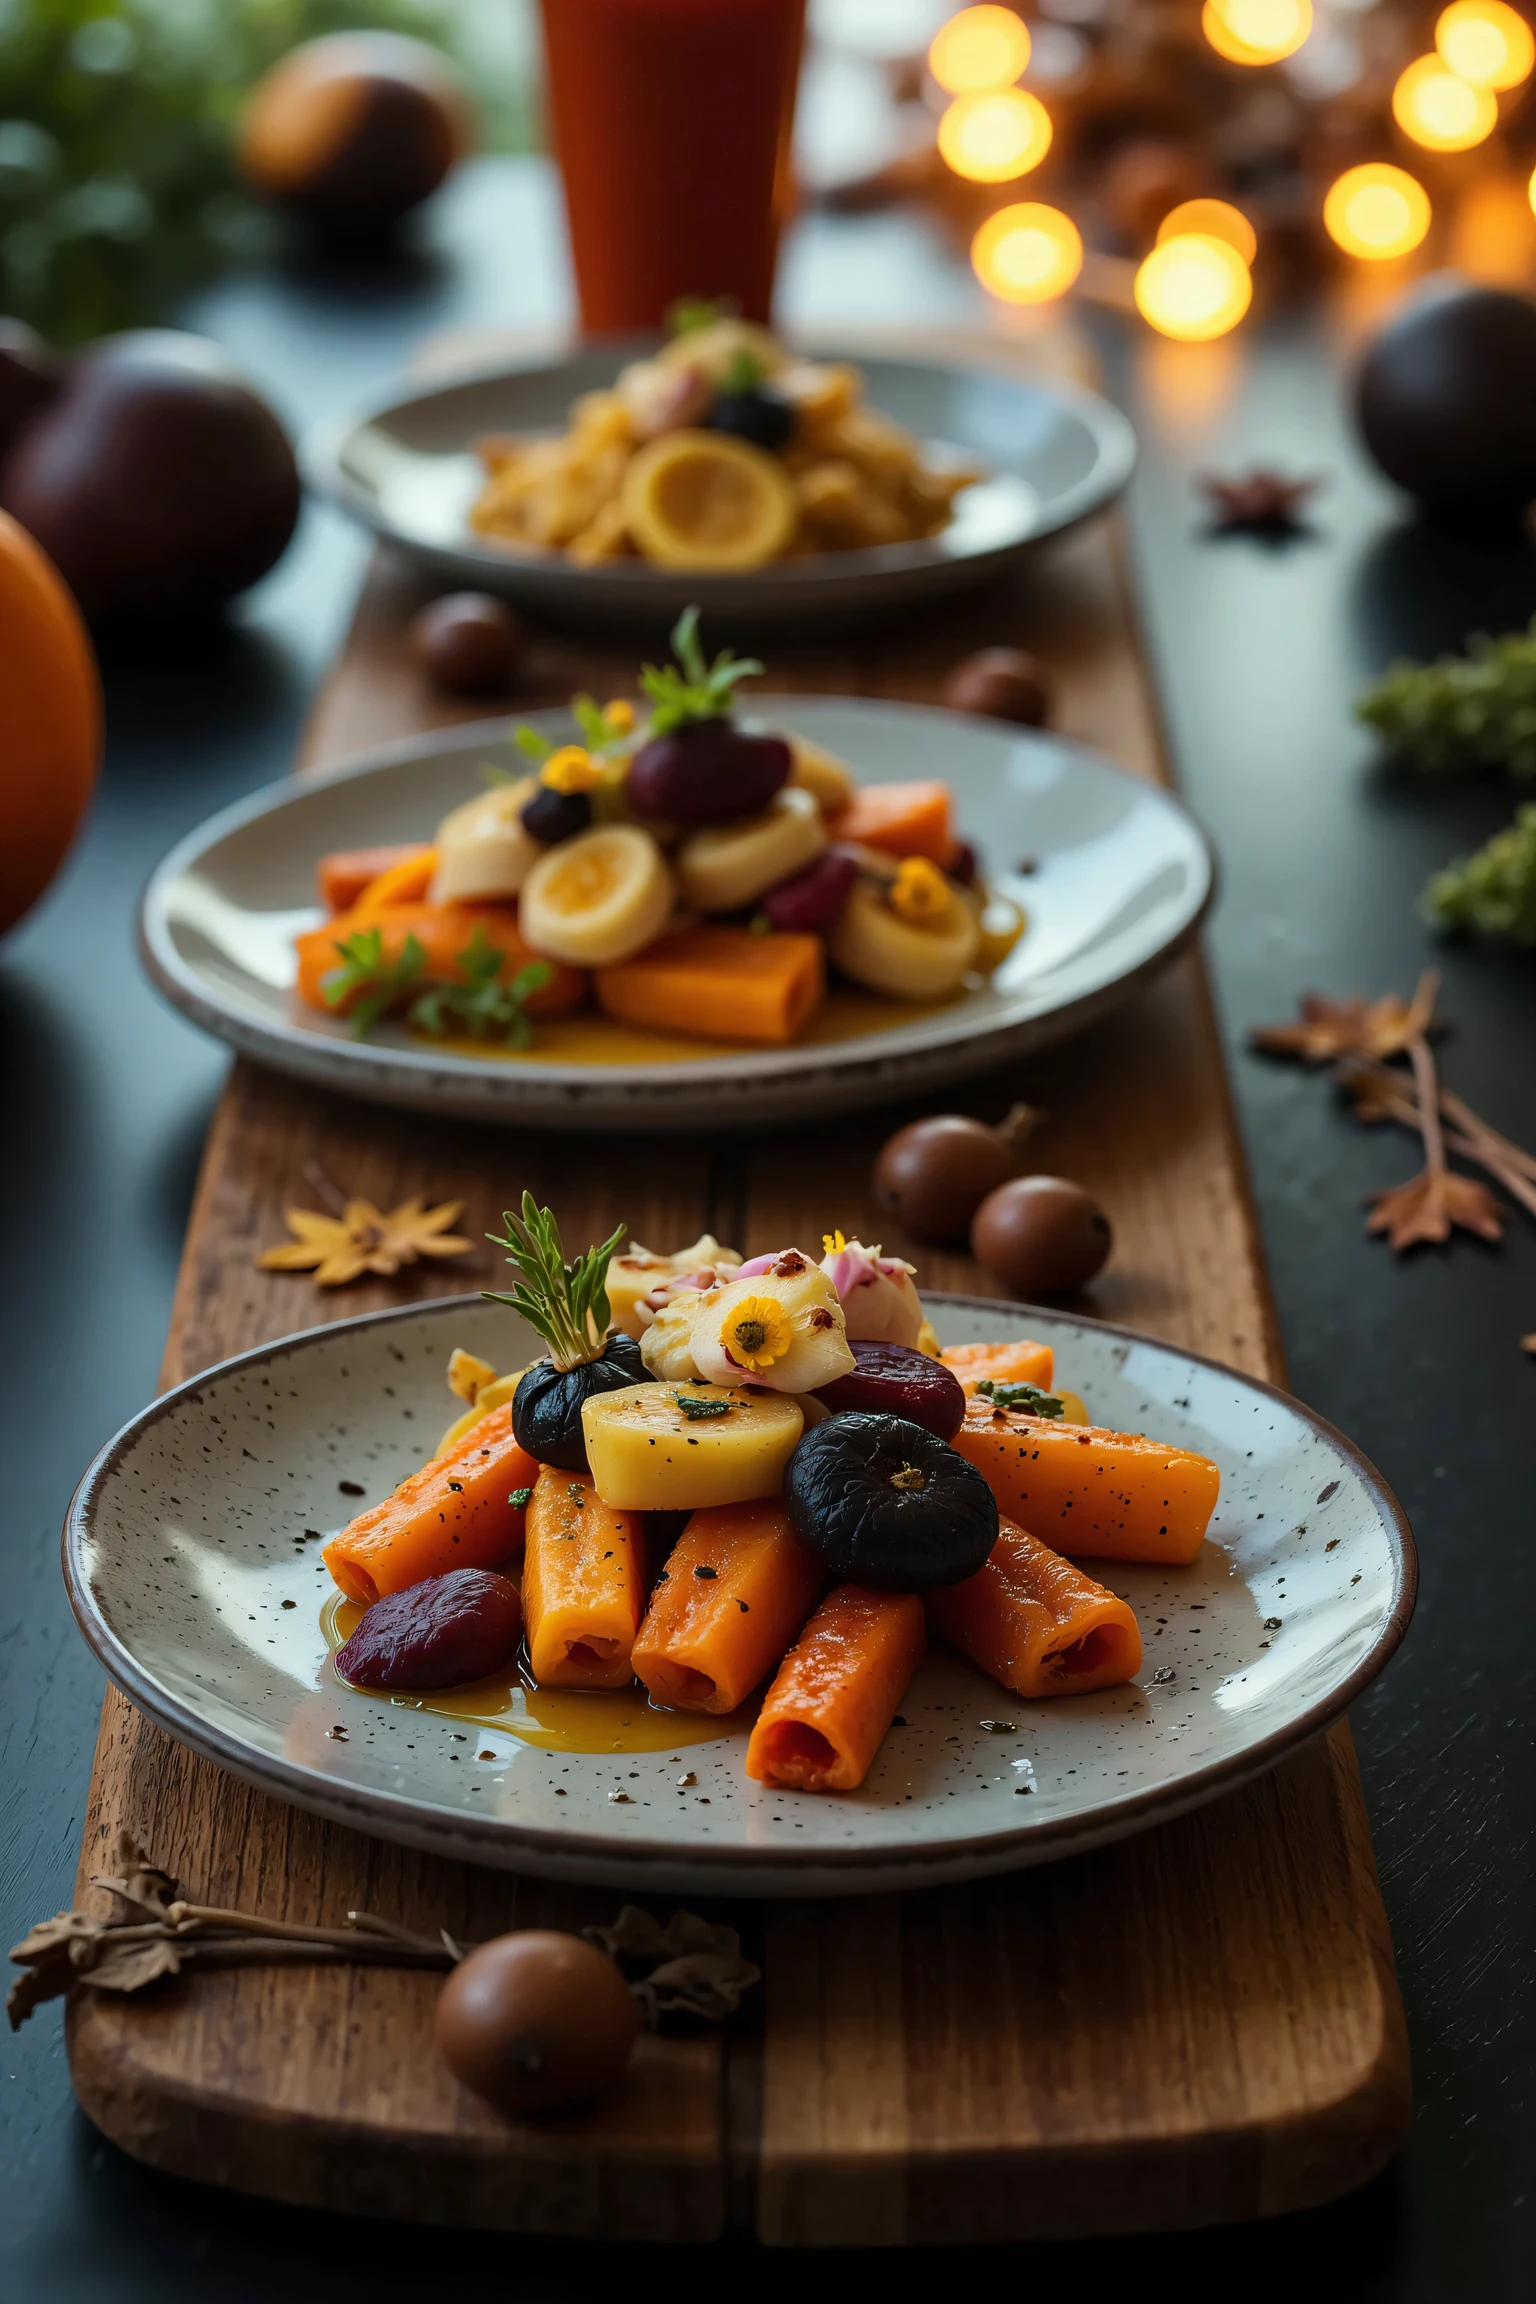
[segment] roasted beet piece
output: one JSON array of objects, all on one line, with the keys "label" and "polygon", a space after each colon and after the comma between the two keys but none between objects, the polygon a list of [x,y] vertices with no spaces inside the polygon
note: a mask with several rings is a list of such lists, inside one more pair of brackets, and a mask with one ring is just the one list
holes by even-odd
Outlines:
[{"label": "roasted beet piece", "polygon": [[481,1680],[511,1660],[522,1632],[519,1588],[507,1577],[485,1570],[462,1568],[389,1594],[374,1602],[334,1658],[339,1675],[357,1686],[393,1691],[449,1688]]},{"label": "roasted beet piece", "polygon": [[852,1411],[866,1411],[903,1417],[949,1442],[964,1421],[965,1397],[961,1383],[947,1366],[914,1348],[883,1341],[851,1339],[849,1345],[857,1363],[856,1369],[820,1388],[815,1395],[834,1415]]}]

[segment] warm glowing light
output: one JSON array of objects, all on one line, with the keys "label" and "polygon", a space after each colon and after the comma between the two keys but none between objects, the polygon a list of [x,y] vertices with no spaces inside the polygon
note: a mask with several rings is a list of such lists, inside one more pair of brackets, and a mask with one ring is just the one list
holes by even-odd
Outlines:
[{"label": "warm glowing light", "polygon": [[1133,288],[1135,302],[1144,317],[1163,334],[1188,341],[1208,340],[1226,334],[1240,321],[1251,303],[1252,284],[1248,266],[1228,241],[1206,234],[1184,234],[1159,242],[1136,272]]},{"label": "warm glowing light", "polygon": [[1395,258],[1410,252],[1426,238],[1431,218],[1431,204],[1422,186],[1407,172],[1389,163],[1367,163],[1349,169],[1336,180],[1326,195],[1323,212],[1324,227],[1338,246],[1350,255],[1371,260]]},{"label": "warm glowing light", "polygon": [[1494,91],[1511,90],[1529,77],[1536,62],[1536,38],[1526,20],[1501,0],[1456,0],[1440,15],[1435,28],[1435,44],[1442,61],[1463,80],[1478,88]]},{"label": "warm glowing light", "polygon": [[996,5],[979,5],[963,9],[940,29],[928,51],[929,68],[936,83],[951,95],[1000,89],[1017,80],[1029,62],[1032,42],[1028,28],[1011,9]]},{"label": "warm glowing light", "polygon": [[1395,119],[1408,136],[1431,151],[1460,151],[1484,141],[1498,119],[1496,99],[1489,89],[1475,87],[1447,68],[1436,54],[1419,58],[1402,72],[1393,89],[1392,108]]},{"label": "warm glowing light", "polygon": [[1312,0],[1206,0],[1202,12],[1202,30],[1209,44],[1228,61],[1250,66],[1274,63],[1296,52],[1310,36],[1313,19]]},{"label": "warm glowing light", "polygon": [[1050,117],[1040,100],[1025,90],[1012,88],[959,96],[947,108],[939,122],[938,141],[942,157],[959,176],[978,182],[1003,182],[1023,175],[1038,165],[1050,147],[1053,132]]},{"label": "warm glowing light", "polygon": [[1234,248],[1247,264],[1251,264],[1257,252],[1257,235],[1249,219],[1237,208],[1226,202],[1210,198],[1198,198],[1181,203],[1168,214],[1158,228],[1157,242],[1188,234],[1203,234],[1225,241]]},{"label": "warm glowing light", "polygon": [[984,287],[1002,300],[1022,304],[1044,303],[1061,295],[1075,283],[1083,264],[1083,241],[1070,217],[1043,203],[1029,202],[1011,205],[990,216],[973,238],[971,254],[974,271]]}]

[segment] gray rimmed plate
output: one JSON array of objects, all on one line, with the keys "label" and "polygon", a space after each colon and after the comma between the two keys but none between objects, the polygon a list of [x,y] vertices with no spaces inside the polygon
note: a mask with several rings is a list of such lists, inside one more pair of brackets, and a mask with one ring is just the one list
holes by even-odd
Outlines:
[{"label": "gray rimmed plate", "polygon": [[940,1648],[923,1662],[863,1789],[852,1795],[785,1794],[750,1783],[742,1771],[744,1732],[641,1752],[573,1752],[345,1687],[333,1674],[320,1615],[329,1584],[315,1539],[364,1507],[341,1483],[377,1501],[428,1453],[453,1406],[442,1380],[454,1344],[515,1367],[538,1348],[513,1313],[477,1298],[442,1300],[313,1330],[229,1360],[152,1403],[102,1451],[77,1490],[64,1532],[64,1573],[82,1632],[120,1688],[174,1736],[263,1789],[353,1827],[467,1860],[643,1891],[798,1896],[883,1892],[984,1876],[1074,1853],[1172,1817],[1260,1774],[1338,1715],[1389,1658],[1412,1615],[1417,1566],[1408,1524],[1379,1474],[1333,1429],[1283,1393],[1170,1346],[1061,1313],[935,1293],[925,1301],[945,1343],[1032,1335],[1055,1346],[1060,1379],[1083,1392],[1097,1420],[1204,1450],[1222,1467],[1222,1497],[1200,1556],[1181,1571],[1103,1563],[1101,1578],[1132,1601],[1145,1632],[1146,1661],[1135,1685],[1086,1696],[1025,1703]]},{"label": "gray rimmed plate", "polygon": [[[842,699],[752,696],[751,713],[822,744],[850,761],[863,782],[942,776],[955,792],[959,827],[976,845],[991,886],[1025,907],[1028,932],[988,984],[949,1004],[917,1010],[869,998],[836,1000],[792,1047],[757,1051],[624,1038],[618,1060],[595,1062],[581,1034],[563,1053],[553,1028],[543,1027],[532,1050],[514,1055],[445,1050],[389,1024],[359,1043],[340,1021],[299,1006],[293,994],[295,934],[320,922],[313,898],[315,861],[328,850],[428,838],[447,809],[482,788],[485,768],[524,768],[500,722],[400,741],[323,775],[285,781],[216,816],[182,840],[152,875],[140,911],[140,948],[154,982],[176,1007],[239,1050],[303,1079],[380,1102],[538,1126],[643,1128],[735,1125],[813,1116],[927,1091],[1061,1038],[1109,1009],[1176,956],[1195,933],[1213,892],[1213,860],[1201,830],[1171,796],[1063,738],[925,707]],[[555,737],[572,731],[562,711],[527,716]]]},{"label": "gray rimmed plate", "polygon": [[558,360],[477,372],[312,432],[304,446],[305,477],[344,511],[454,580],[493,590],[546,614],[655,622],[697,600],[709,618],[762,624],[864,617],[956,590],[997,573],[1047,538],[1062,533],[1114,499],[1128,482],[1135,462],[1135,436],[1123,415],[1106,401],[1068,383],[1027,381],[987,369],[847,353],[863,370],[870,402],[926,443],[934,462],[980,462],[989,476],[960,493],[953,522],[940,536],[920,543],[825,555],[734,575],[673,572],[630,560],[582,568],[557,551],[510,551],[473,532],[467,518],[485,477],[472,443],[485,434],[561,432],[574,397],[612,382],[624,362],[652,346],[639,341],[595,346]]}]

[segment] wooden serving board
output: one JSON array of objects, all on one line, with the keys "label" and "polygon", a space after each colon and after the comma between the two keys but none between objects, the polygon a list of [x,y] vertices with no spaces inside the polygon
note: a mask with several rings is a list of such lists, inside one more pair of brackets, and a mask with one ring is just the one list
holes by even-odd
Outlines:
[{"label": "wooden serving board", "polygon": [[[1043,1870],[922,1895],[743,1908],[732,1913],[766,1976],[757,2007],[725,2039],[645,2040],[620,2094],[591,2114],[538,2124],[508,2123],[456,2087],[430,2049],[436,1977],[418,1972],[295,1966],[201,1973],[133,2001],[81,1994],[69,2010],[69,2054],[80,2103],[109,2137],[152,2165],[292,2202],[425,2221],[593,2236],[705,2241],[732,2227],[776,2244],[1024,2239],[1182,2226],[1296,2210],[1352,2188],[1381,2166],[1402,2137],[1410,2090],[1404,2027],[1351,1740],[1343,1723],[1254,1786],[1160,1830]],[[623,1140],[485,1131],[351,1104],[237,1064],[209,1137],[162,1374],[167,1385],[258,1341],[342,1314],[478,1284],[464,1263],[319,1297],[305,1280],[256,1272],[253,1255],[282,1237],[284,1205],[315,1205],[314,1169],[385,1207],[415,1190],[467,1202],[460,1229],[477,1236],[525,1184],[555,1207],[569,1241],[602,1236],[621,1220],[662,1247],[712,1229],[750,1254],[833,1222],[878,1237],[868,1172],[892,1113],[774,1134]],[[1118,1247],[1089,1308],[1274,1380],[1282,1364],[1208,992],[1192,957],[1130,1008],[1061,1050],[973,1084],[965,1105],[991,1116],[1020,1094],[1049,1112],[1038,1164],[1080,1177],[1112,1210]],[[529,1922],[570,1926],[612,1914],[621,1898],[446,1863],[336,1828],[256,1793],[179,1747],[108,1691],[83,1838],[79,1902],[125,1826],[200,1896],[290,1919],[339,1921],[352,1906],[474,1939]],[[932,700],[957,655],[988,640],[1027,644],[1054,668],[1061,726],[1150,778],[1164,774],[1151,695],[1126,591],[1116,524],[1104,521],[1007,585],[865,643],[772,652],[775,685]],[[381,562],[311,728],[307,765],[451,716],[408,668],[401,640],[420,580]],[[635,647],[538,639],[518,704],[631,690]],[[987,1289],[967,1257],[917,1252],[930,1285]]]}]

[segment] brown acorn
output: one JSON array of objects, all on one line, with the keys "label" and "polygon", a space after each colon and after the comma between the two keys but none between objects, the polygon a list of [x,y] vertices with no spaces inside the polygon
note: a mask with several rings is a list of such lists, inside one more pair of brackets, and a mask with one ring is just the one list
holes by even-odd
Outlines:
[{"label": "brown acorn", "polygon": [[390,32],[360,31],[325,36],[296,47],[264,76],[253,91],[239,130],[237,156],[242,175],[258,194],[300,214],[323,233],[346,238],[385,234],[438,187],[474,143],[473,105],[466,83],[447,57],[425,43]]},{"label": "brown acorn", "polygon": [[1036,727],[1045,726],[1051,715],[1052,698],[1049,677],[1041,663],[1025,652],[1005,646],[981,649],[959,661],[946,683],[943,700],[950,709]]}]

